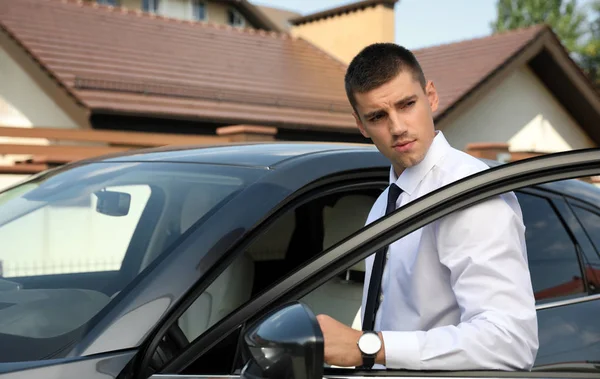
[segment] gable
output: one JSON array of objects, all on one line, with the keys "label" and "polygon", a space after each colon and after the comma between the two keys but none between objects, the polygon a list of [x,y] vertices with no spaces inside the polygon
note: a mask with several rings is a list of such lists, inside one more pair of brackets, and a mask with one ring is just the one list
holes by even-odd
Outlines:
[{"label": "gable", "polygon": [[55,99],[48,94],[23,68],[1,45],[0,47],[0,89],[0,98],[21,114],[20,120],[21,126],[29,126],[33,125],[38,126],[68,128],[78,128],[79,126],[72,117],[57,106]]},{"label": "gable", "polygon": [[527,65],[524,65],[514,71],[501,82],[491,91],[481,97],[459,116],[443,128],[445,134],[451,144],[458,149],[464,149],[468,143],[491,142],[508,143],[511,151],[553,152],[593,147],[597,145]]}]

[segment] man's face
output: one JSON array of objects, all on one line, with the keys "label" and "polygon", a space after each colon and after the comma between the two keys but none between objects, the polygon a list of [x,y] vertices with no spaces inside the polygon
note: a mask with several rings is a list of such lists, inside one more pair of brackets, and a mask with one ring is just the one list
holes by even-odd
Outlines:
[{"label": "man's face", "polygon": [[406,168],[416,165],[423,160],[435,136],[433,116],[438,104],[438,97],[433,83],[429,82],[424,91],[418,81],[414,79],[411,71],[405,70],[389,82],[377,88],[365,93],[355,93],[358,115],[354,114],[358,127],[364,136],[371,139],[381,153],[389,159],[398,175]]}]

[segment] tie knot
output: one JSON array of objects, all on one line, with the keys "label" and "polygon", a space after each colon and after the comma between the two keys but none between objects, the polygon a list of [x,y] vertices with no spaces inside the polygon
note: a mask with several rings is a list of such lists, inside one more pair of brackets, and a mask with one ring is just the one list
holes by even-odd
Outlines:
[{"label": "tie knot", "polygon": [[387,205],[386,214],[391,212],[395,210],[396,202],[402,191],[395,183],[393,183],[389,186],[388,193],[388,201]]}]

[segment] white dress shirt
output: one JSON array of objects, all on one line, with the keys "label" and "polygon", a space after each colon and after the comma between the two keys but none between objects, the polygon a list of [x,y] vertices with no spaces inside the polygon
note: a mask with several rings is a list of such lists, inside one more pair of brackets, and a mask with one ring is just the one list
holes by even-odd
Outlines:
[{"label": "white dress shirt", "polygon": [[[404,237],[389,246],[382,282],[382,299],[375,321],[375,330],[382,331],[385,349],[386,367],[392,369],[429,370],[468,370],[472,369],[529,370],[534,363],[538,348],[537,321],[535,303],[527,260],[525,241],[525,229],[519,204],[514,193],[509,193],[446,216]],[[436,189],[466,176],[488,168],[483,162],[450,146],[439,130],[423,162],[404,170],[398,178],[392,168],[390,172],[390,183],[395,183],[403,190],[395,206],[400,207]],[[376,201],[367,219],[367,225],[386,214],[387,188]],[[363,318],[374,254],[366,259],[366,272],[362,304]]]}]

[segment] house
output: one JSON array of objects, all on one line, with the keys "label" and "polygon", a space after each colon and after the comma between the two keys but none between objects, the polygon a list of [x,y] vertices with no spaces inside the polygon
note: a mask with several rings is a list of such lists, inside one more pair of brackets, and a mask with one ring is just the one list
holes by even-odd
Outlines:
[{"label": "house", "polygon": [[[246,1],[120,1],[135,5],[160,4],[153,12],[72,0],[3,0],[0,4],[0,138],[0,153],[13,160],[28,158],[30,170],[104,152],[163,143],[179,143],[182,134],[199,143],[236,140],[302,140],[367,142],[357,131],[344,91],[343,78],[349,59],[367,43],[393,40],[393,14],[396,1],[367,0],[302,17],[282,10],[255,7]],[[534,27],[415,51],[428,79],[433,80],[440,94],[440,106],[435,115],[436,123],[454,146],[476,155],[504,159],[512,153],[534,154],[597,146],[600,142],[600,96],[547,26]],[[216,16],[234,8],[246,21],[234,25]],[[204,22],[191,18],[193,5],[204,4]],[[355,29],[366,37],[362,40],[342,32]],[[38,145],[25,147],[16,138],[32,139]],[[76,142],[57,142],[58,135]],[[1,169],[9,172],[17,166],[13,165]],[[27,21],[35,13],[36,23]]]},{"label": "house", "polygon": [[[265,7],[265,11],[246,0],[125,0],[85,0],[89,3],[136,10],[177,19],[211,23],[236,27],[248,27],[270,31],[282,31],[282,25],[274,22],[272,18],[277,19],[278,15],[272,13],[268,15],[264,13],[280,11]],[[289,18],[298,15],[292,12],[286,12]]]}]

